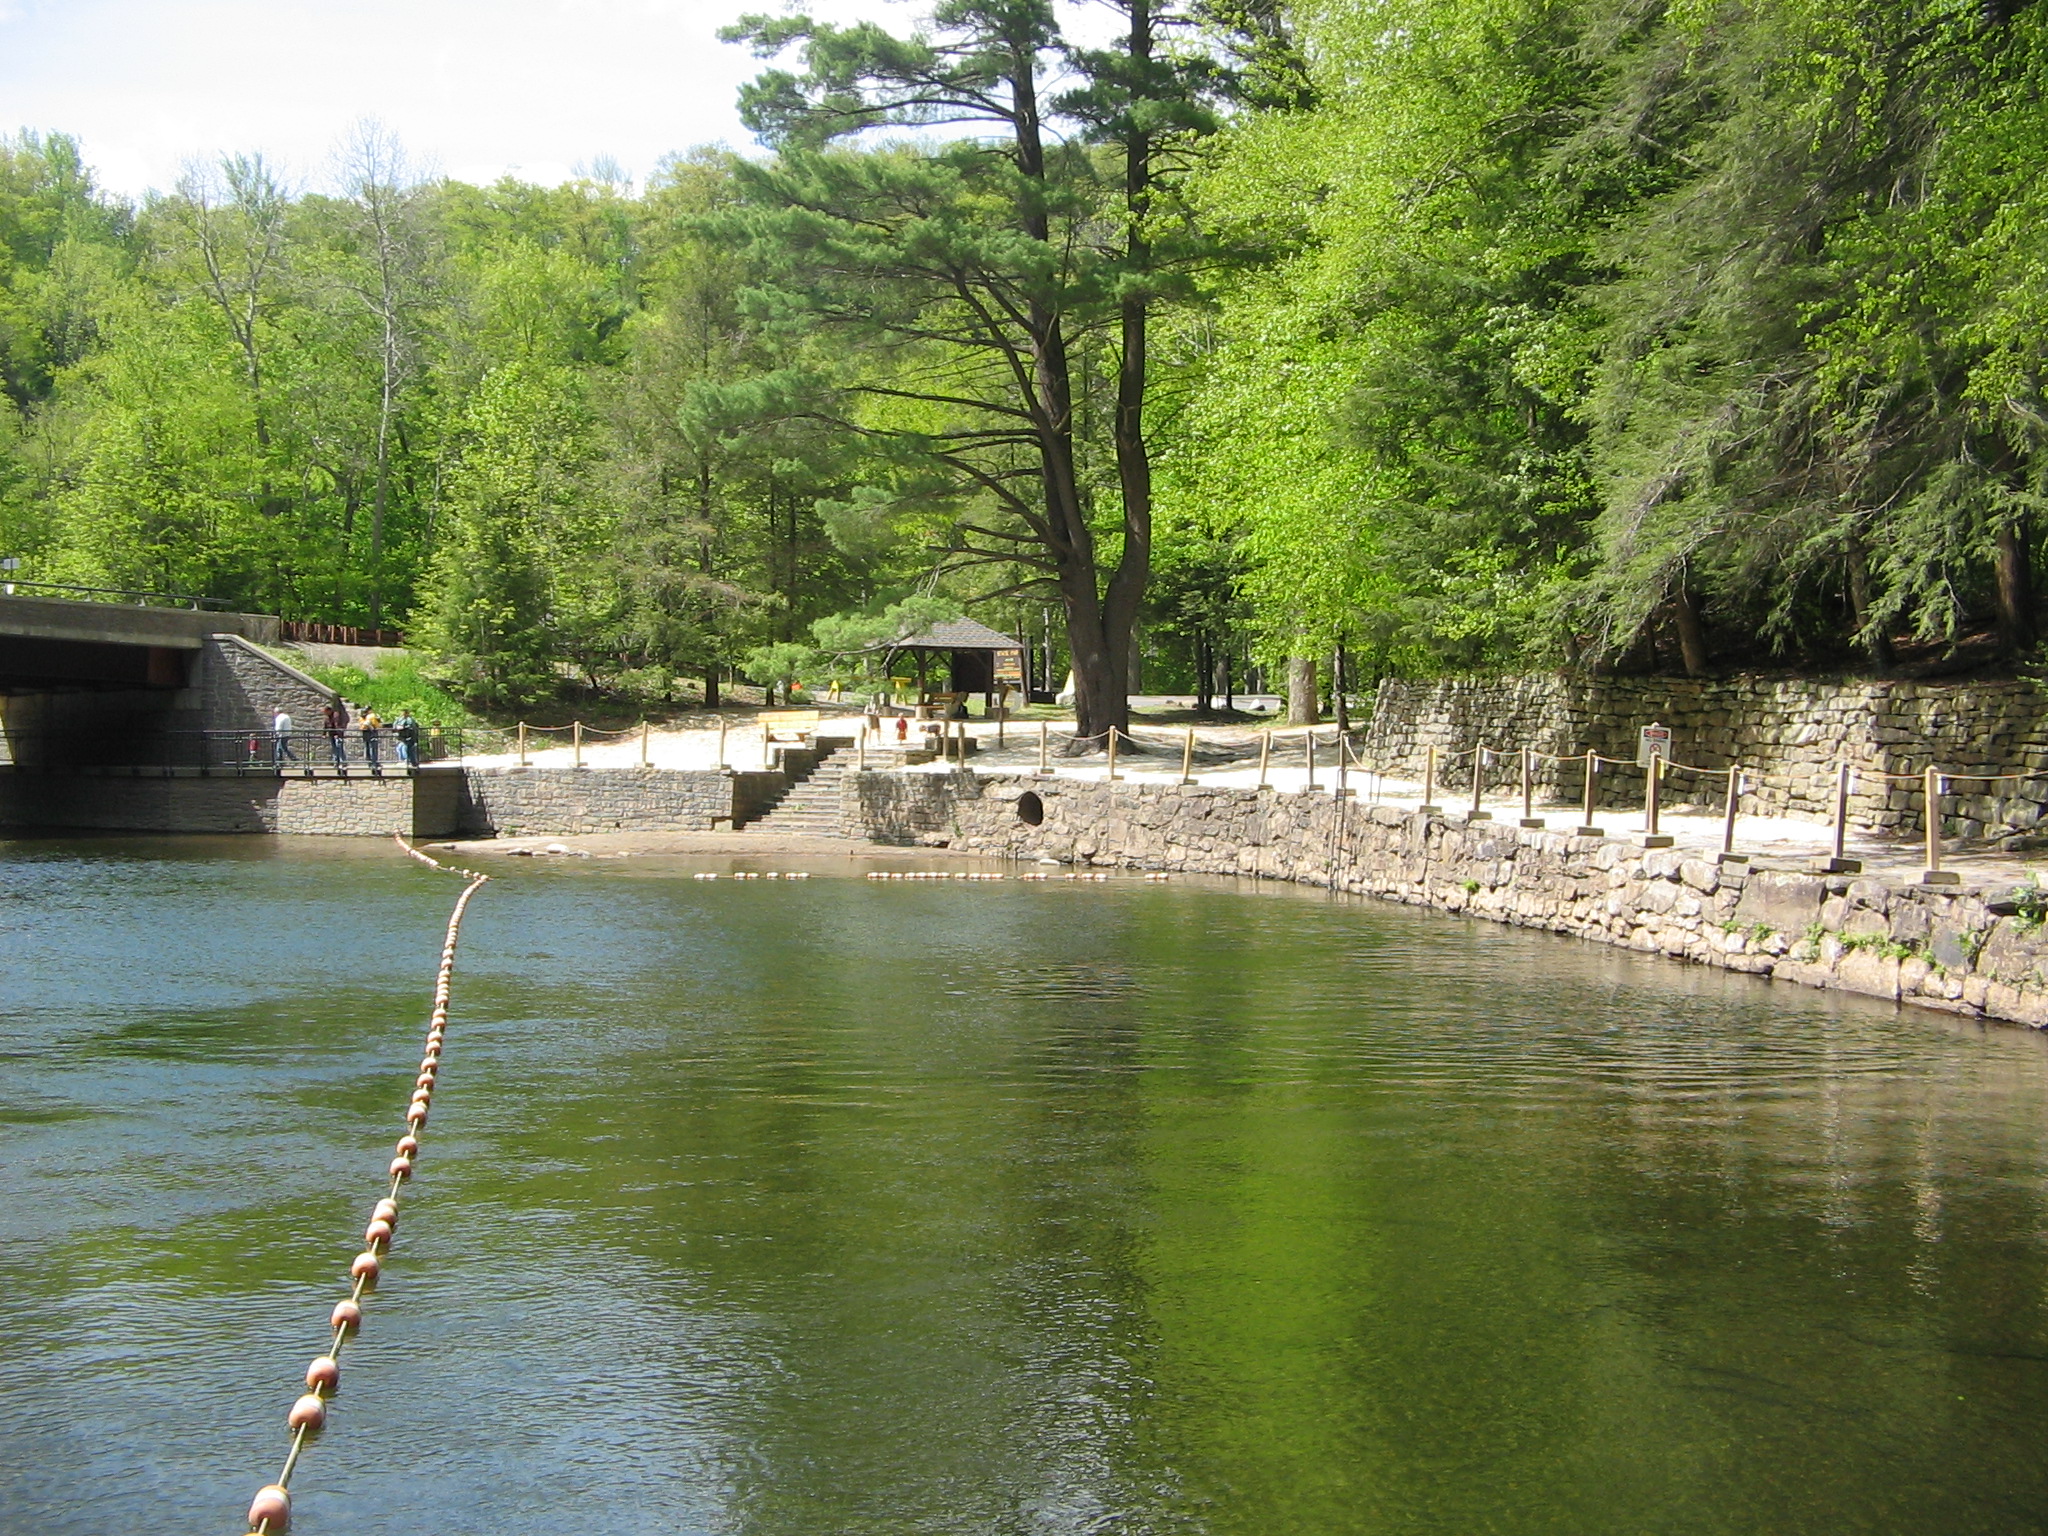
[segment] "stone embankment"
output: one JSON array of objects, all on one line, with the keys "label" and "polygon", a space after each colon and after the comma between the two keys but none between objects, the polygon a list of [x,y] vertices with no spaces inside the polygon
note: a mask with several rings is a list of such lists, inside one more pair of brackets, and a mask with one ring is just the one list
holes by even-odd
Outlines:
[{"label": "stone embankment", "polygon": [[[1854,828],[1877,835],[1912,835],[1922,827],[1923,795],[1916,783],[1888,782],[1881,775],[1911,778],[1930,766],[1957,777],[1939,806],[1948,835],[1968,839],[2030,837],[2048,809],[2048,689],[2026,679],[1963,683],[1765,678],[1592,678],[1543,674],[1492,680],[1385,681],[1361,755],[1380,770],[1419,779],[1430,746],[1444,756],[1484,745],[1506,754],[1493,768],[1492,783],[1508,786],[1520,771],[1514,753],[1526,745],[1545,755],[1536,767],[1538,786],[1569,799],[1581,793],[1583,766],[1567,760],[1591,750],[1621,762],[1605,771],[1597,788],[1601,805],[1639,804],[1643,777],[1635,765],[1638,727],[1656,722],[1672,728],[1671,755],[1679,762],[1714,770],[1740,765],[1750,781],[1741,806],[1745,815],[1830,815],[1837,763],[1847,760],[1860,774],[1848,808]],[[1672,774],[1667,793],[1717,800],[1726,780]],[[2013,775],[2002,784],[1971,780],[1972,775]],[[1447,782],[1470,782],[1456,766]]]},{"label": "stone embankment", "polygon": [[844,831],[880,841],[945,845],[967,852],[1088,864],[1290,880],[1539,929],[1738,971],[2039,1027],[2048,1026],[2048,928],[2030,890],[1987,892],[1721,863],[1694,853],[1486,821],[1461,826],[1443,818],[1313,794],[1015,777],[849,774]]}]

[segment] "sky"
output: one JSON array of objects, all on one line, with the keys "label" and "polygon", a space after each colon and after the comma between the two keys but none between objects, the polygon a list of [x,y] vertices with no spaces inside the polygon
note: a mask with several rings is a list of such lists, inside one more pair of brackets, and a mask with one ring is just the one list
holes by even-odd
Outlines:
[{"label": "sky", "polygon": [[[359,122],[374,118],[397,138],[415,167],[477,183],[506,174],[549,184],[577,175],[607,157],[640,182],[665,154],[708,143],[749,146],[733,107],[738,86],[763,66],[746,49],[718,42],[717,29],[744,11],[780,9],[777,0],[142,0],[0,0],[0,130],[62,131],[78,136],[103,188],[131,196],[173,186],[185,166],[231,152],[261,152],[298,188],[325,188],[335,179],[335,149]],[[832,0],[810,9],[838,20],[865,13],[904,31],[921,10],[884,0]]]}]

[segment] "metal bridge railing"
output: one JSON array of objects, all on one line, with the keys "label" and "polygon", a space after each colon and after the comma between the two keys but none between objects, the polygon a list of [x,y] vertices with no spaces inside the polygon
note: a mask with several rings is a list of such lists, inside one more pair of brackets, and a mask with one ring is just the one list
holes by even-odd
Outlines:
[{"label": "metal bridge railing", "polygon": [[388,725],[378,731],[301,729],[280,733],[267,729],[213,730],[171,730],[7,731],[0,734],[0,769],[55,772],[88,771],[190,773],[395,773],[464,756],[467,752],[498,750],[500,733],[424,726],[408,741]]}]

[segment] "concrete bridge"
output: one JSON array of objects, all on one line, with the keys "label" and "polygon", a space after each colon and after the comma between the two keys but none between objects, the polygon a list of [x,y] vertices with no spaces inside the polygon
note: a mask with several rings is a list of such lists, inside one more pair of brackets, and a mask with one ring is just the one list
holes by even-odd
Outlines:
[{"label": "concrete bridge", "polygon": [[286,707],[303,726],[313,726],[333,692],[262,648],[279,637],[280,620],[269,616],[0,594],[0,761],[21,768],[66,771],[92,767],[183,764],[204,734],[265,729],[277,708]]}]

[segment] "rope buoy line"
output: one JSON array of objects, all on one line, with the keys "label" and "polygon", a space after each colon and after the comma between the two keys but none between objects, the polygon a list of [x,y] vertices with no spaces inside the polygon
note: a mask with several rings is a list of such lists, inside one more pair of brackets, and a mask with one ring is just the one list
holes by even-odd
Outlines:
[{"label": "rope buoy line", "polygon": [[327,1422],[327,1402],[338,1387],[343,1345],[362,1325],[364,1297],[374,1288],[397,1226],[400,1192],[413,1171],[437,1076],[446,1024],[452,970],[461,924],[469,902],[489,877],[476,871],[447,866],[414,848],[402,836],[395,839],[406,855],[435,870],[468,880],[449,918],[436,980],[424,1054],[405,1116],[406,1131],[398,1140],[388,1170],[390,1182],[386,1195],[377,1201],[364,1234],[364,1247],[350,1264],[351,1290],[329,1315],[332,1335],[327,1352],[311,1361],[305,1375],[306,1392],[296,1399],[286,1418],[292,1441],[277,1480],[259,1489],[248,1511],[248,1529],[259,1536],[276,1536],[289,1528],[291,1501],[288,1486],[305,1447]]}]

